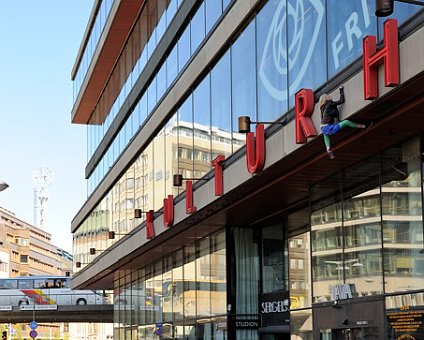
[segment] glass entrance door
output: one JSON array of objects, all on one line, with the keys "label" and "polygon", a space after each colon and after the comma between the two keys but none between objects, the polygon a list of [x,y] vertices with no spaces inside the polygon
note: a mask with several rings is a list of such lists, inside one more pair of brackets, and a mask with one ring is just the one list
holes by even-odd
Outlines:
[{"label": "glass entrance door", "polygon": [[383,335],[379,336],[378,329],[377,327],[369,327],[365,328],[356,328],[334,329],[320,330],[320,339],[325,340],[376,340],[381,339]]}]

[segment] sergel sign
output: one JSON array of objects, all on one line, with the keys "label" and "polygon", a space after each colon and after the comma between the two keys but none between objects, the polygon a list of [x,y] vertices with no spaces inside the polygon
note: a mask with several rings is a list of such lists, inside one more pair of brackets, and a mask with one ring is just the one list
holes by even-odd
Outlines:
[{"label": "sergel sign", "polygon": [[0,308],[0,312],[3,311],[12,311],[12,306],[10,305],[1,305]]},{"label": "sergel sign", "polygon": [[289,299],[285,299],[283,300],[262,302],[261,305],[261,313],[263,314],[274,313],[278,313],[287,312],[289,309],[290,303]]}]

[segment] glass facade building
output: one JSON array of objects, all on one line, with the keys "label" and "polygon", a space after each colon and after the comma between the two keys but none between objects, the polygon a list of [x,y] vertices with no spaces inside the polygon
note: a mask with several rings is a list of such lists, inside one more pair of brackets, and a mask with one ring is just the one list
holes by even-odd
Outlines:
[{"label": "glass facade building", "polygon": [[[363,86],[363,38],[375,35],[380,49],[384,44],[383,22],[388,19],[375,17],[375,1],[297,0],[111,0],[96,2],[72,75],[74,82],[73,122],[87,124],[87,200],[72,222],[75,268],[74,287],[114,290],[115,339],[226,339],[257,340],[302,339],[394,339],[400,336],[423,337],[424,294],[423,181],[422,138],[424,130],[420,109],[424,66],[420,59],[424,45],[423,12],[419,6],[396,3],[393,15],[399,28],[401,84],[390,89],[384,86],[382,66],[378,74],[381,96],[372,101],[364,101],[357,86]],[[316,99],[344,84],[347,102],[341,108],[342,119],[375,122],[367,131],[344,131],[334,137],[336,160],[327,160],[321,134],[302,145],[296,143],[295,113],[296,93],[305,88],[313,90]],[[264,171],[253,176],[246,170],[246,136],[238,131],[238,117],[249,116],[254,122],[266,122],[266,158]],[[316,105],[311,121],[319,132],[319,109]],[[183,176],[184,186],[174,185],[175,174]],[[217,161],[222,162],[223,178],[217,173]],[[217,193],[217,182],[223,179],[223,193]],[[165,201],[171,199],[172,215]]]}]

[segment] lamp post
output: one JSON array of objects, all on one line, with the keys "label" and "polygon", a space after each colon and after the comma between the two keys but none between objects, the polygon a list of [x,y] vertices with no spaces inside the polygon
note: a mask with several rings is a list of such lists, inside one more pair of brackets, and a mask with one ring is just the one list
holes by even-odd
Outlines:
[{"label": "lamp post", "polygon": [[0,182],[0,192],[3,191],[9,187],[9,185],[3,181],[1,179]]},{"label": "lamp post", "polygon": [[376,8],[375,15],[378,17],[384,17],[388,16],[392,14],[394,9],[394,2],[400,2],[417,5],[424,6],[424,2],[423,1],[411,0],[376,0]]}]

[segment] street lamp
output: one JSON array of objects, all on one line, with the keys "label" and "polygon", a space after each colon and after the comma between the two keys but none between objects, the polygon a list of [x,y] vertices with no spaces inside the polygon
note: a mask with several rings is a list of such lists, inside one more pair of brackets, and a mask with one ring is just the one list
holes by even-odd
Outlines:
[{"label": "street lamp", "polygon": [[392,14],[394,9],[394,1],[400,2],[417,5],[424,6],[424,2],[415,0],[376,0],[376,8],[375,15],[378,17],[384,17],[388,16]]},{"label": "street lamp", "polygon": [[0,181],[0,191],[2,191],[8,188],[9,186],[8,184],[1,180]]}]

